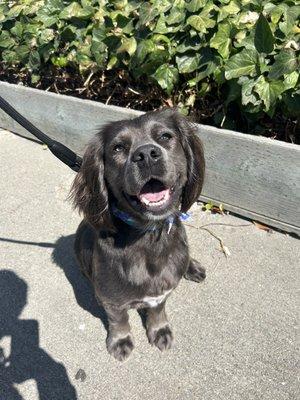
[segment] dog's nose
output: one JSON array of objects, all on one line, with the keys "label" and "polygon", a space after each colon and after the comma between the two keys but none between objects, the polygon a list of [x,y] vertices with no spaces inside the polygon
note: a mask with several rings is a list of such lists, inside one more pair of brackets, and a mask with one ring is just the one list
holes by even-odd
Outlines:
[{"label": "dog's nose", "polygon": [[143,145],[138,147],[134,152],[132,156],[132,161],[139,164],[144,164],[153,163],[159,160],[162,156],[162,152],[160,148],[156,146],[151,144],[146,144],[148,145]]}]

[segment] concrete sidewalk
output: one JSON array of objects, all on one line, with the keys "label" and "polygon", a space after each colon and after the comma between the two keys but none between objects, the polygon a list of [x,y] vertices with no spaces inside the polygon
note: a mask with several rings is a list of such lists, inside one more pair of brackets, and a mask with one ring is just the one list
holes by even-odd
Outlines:
[{"label": "concrete sidewalk", "polygon": [[223,239],[231,254],[227,259],[221,251],[218,241],[206,231],[187,227],[192,253],[207,269],[207,279],[202,285],[183,280],[168,302],[167,309],[176,339],[175,348],[164,354],[149,345],[139,315],[133,310],[130,315],[136,347],[128,361],[122,365],[108,355],[105,348],[106,331],[103,325],[89,285],[79,273],[72,252],[74,234],[80,218],[65,200],[75,174],[40,145],[4,131],[0,131],[0,188],[1,192],[0,219],[0,400],[24,399],[29,400],[98,400],[103,399],[114,400],[191,400],[283,400],[300,398],[299,383],[299,353],[297,348],[298,330],[300,245],[297,239],[279,232],[268,233],[255,227],[248,221],[229,215],[213,215],[202,212],[200,206],[194,206],[192,224],[198,226],[208,223],[220,223],[228,225],[212,225],[208,228]]}]

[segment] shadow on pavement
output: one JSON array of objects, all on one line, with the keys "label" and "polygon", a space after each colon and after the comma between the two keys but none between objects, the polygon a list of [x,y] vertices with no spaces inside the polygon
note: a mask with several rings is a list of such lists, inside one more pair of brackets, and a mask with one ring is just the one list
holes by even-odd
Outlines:
[{"label": "shadow on pavement", "polygon": [[88,280],[80,271],[74,253],[74,245],[75,235],[70,235],[68,236],[63,236],[58,239],[53,250],[52,257],[53,262],[59,266],[64,272],[66,277],[72,286],[78,305],[96,317],[100,319],[105,329],[108,330],[108,323],[106,314],[103,308],[96,301],[92,287]]},{"label": "shadow on pavement", "polygon": [[[39,347],[39,326],[37,320],[33,320],[20,319],[19,316],[27,302],[27,283],[13,272],[9,270],[0,270],[0,399],[11,400],[22,400],[22,397],[13,384],[20,384],[30,379],[35,380],[40,400],[76,400],[77,397],[75,389],[70,382],[65,368],[62,364],[55,361],[46,351]],[[6,338],[10,339],[10,351],[5,348],[1,347],[2,343]]]}]

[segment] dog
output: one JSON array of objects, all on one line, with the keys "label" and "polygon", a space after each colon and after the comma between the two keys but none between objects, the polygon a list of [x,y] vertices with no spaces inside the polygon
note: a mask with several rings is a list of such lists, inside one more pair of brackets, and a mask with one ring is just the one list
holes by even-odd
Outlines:
[{"label": "dog", "polygon": [[97,301],[105,309],[108,319],[108,332],[106,343],[108,352],[120,361],[126,360],[135,346],[128,319],[128,309],[144,309],[146,331],[150,344],[155,345],[162,351],[171,348],[173,343],[173,334],[167,318],[165,308],[166,300],[177,286],[182,277],[198,282],[205,278],[205,269],[195,260],[190,258],[186,234],[181,218],[198,198],[202,188],[204,177],[205,163],[202,144],[196,133],[197,129],[174,108],[149,112],[133,119],[108,123],[89,143],[84,154],[82,166],[73,183],[70,196],[75,207],[83,214],[84,218],[77,230],[75,242],[75,252],[82,272],[92,283]]}]

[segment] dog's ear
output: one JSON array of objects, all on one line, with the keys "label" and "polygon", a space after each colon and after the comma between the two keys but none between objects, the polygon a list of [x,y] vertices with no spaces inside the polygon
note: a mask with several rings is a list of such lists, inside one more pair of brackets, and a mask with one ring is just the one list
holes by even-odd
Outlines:
[{"label": "dog's ear", "polygon": [[197,134],[197,129],[196,125],[191,123],[188,119],[183,116],[176,111],[175,111],[173,115],[176,127],[179,132],[182,145],[187,162],[187,182],[183,189],[181,205],[181,211],[186,212],[198,198],[201,192],[204,180],[205,166],[205,162],[202,142],[201,141]]},{"label": "dog's ear", "polygon": [[100,135],[98,133],[88,145],[83,156],[83,161],[80,169],[75,178],[71,188],[70,197],[73,202],[74,207],[78,209],[84,216],[85,219],[96,228],[112,229],[112,223],[108,201],[108,192],[104,177],[104,146]]}]

